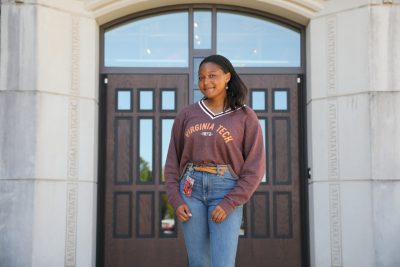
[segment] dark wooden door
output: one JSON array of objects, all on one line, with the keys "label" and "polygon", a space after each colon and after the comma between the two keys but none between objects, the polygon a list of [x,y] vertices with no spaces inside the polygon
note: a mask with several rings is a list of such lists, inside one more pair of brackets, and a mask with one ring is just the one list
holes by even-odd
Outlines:
[{"label": "dark wooden door", "polygon": [[106,267],[139,266],[187,266],[187,259],[182,234],[174,219],[174,212],[172,208],[167,202],[163,174],[163,164],[169,143],[171,127],[178,110],[188,103],[188,75],[108,75],[108,81],[106,103],[106,156],[105,177],[104,262]]},{"label": "dark wooden door", "polygon": [[[163,181],[162,170],[173,120],[178,111],[188,103],[188,75],[108,75],[106,105],[106,144],[104,186],[104,266],[161,266],[187,266],[187,259],[180,224],[175,222],[172,208],[166,203],[165,187]],[[280,267],[293,266],[301,266],[301,230],[299,168],[299,129],[297,75],[241,75],[249,90],[249,105],[254,108],[258,115],[264,132],[267,156],[267,171],[262,183],[250,201],[246,205],[243,224],[243,234],[240,239],[237,260],[237,267],[262,266]]]},{"label": "dark wooden door", "polygon": [[298,92],[297,75],[242,75],[243,80],[249,89],[249,105],[255,109],[264,132],[266,155],[266,175],[258,189],[246,206],[244,224],[245,231],[239,242],[237,266],[242,267],[256,266],[277,267],[302,266],[301,247],[300,183],[299,178],[299,100]]}]

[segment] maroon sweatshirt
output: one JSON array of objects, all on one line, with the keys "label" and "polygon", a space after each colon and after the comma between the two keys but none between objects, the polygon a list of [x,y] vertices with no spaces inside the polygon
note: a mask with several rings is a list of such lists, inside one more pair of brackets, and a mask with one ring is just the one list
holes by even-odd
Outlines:
[{"label": "maroon sweatshirt", "polygon": [[237,185],[224,198],[219,204],[227,213],[231,212],[234,208],[247,202],[258,186],[265,172],[265,156],[262,131],[257,117],[253,110],[247,106],[234,110],[230,110],[216,114],[209,110],[202,100],[200,102],[184,107],[174,121],[170,143],[164,171],[167,193],[169,201],[175,209],[185,203],[179,192],[179,183],[185,167],[186,163],[195,163],[230,164],[239,178]]}]

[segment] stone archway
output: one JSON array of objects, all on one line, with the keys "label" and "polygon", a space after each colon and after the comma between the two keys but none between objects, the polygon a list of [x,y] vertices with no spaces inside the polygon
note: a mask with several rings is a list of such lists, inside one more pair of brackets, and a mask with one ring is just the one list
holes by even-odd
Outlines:
[{"label": "stone archway", "polygon": [[261,1],[251,0],[247,1],[233,0],[228,1],[220,0],[187,1],[174,0],[164,1],[134,0],[84,0],[85,4],[85,8],[93,14],[100,25],[132,13],[160,7],[183,4],[228,4],[234,6],[244,7],[274,14],[286,18],[303,25],[306,25],[311,18],[323,8],[323,0],[304,0],[288,1],[266,0]]}]

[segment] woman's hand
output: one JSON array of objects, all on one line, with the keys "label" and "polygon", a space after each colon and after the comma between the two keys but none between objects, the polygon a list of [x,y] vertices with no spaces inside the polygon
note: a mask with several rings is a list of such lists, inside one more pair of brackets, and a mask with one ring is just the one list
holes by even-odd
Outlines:
[{"label": "woman's hand", "polygon": [[224,209],[222,209],[218,204],[212,212],[211,216],[211,220],[215,222],[215,223],[219,223],[224,221],[226,219],[227,215],[227,214]]},{"label": "woman's hand", "polygon": [[186,204],[181,204],[176,210],[176,212],[175,212],[179,220],[183,222],[188,221],[192,215],[189,208]]}]

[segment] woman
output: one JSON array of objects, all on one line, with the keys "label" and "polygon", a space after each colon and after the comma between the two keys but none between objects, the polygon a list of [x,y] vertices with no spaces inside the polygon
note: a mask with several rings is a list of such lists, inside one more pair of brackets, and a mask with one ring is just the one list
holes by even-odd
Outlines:
[{"label": "woman", "polygon": [[265,170],[265,159],[262,133],[256,114],[248,107],[244,103],[248,90],[227,58],[219,55],[213,55],[206,58],[200,63],[198,85],[205,97],[199,102],[185,107],[177,116],[173,126],[170,144],[165,167],[165,175],[168,198],[175,210],[177,218],[182,222],[185,242],[191,267],[227,267],[234,266],[243,211],[243,204],[247,202],[259,184]]}]

